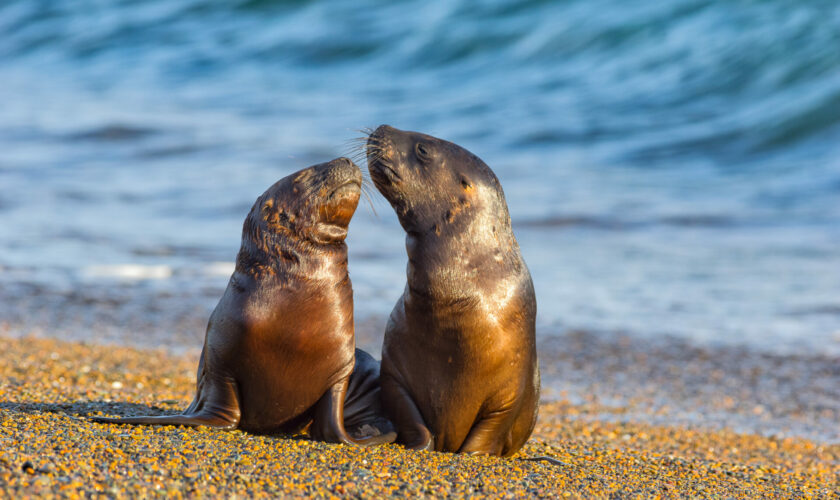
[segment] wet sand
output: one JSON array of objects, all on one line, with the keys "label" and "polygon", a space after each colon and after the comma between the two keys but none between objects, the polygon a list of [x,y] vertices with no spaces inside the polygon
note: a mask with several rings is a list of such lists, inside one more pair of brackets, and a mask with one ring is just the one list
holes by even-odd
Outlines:
[{"label": "wet sand", "polygon": [[[830,349],[831,354],[803,350],[793,353],[775,349],[769,342],[765,350],[736,345],[697,344],[679,338],[659,337],[652,338],[591,331],[554,331],[544,327],[537,330],[542,377],[542,398],[547,401],[567,401],[577,405],[593,403],[606,408],[622,408],[620,418],[613,410],[594,417],[609,420],[629,419],[650,424],[697,425],[711,429],[728,429],[776,437],[802,437],[828,443],[840,443],[840,358]],[[198,357],[208,318],[223,290],[215,287],[158,290],[139,284],[61,288],[19,283],[0,286],[0,336],[17,337],[31,334],[71,341],[142,348],[164,348],[173,355]],[[385,317],[359,317],[356,321],[357,345],[379,358]]]},{"label": "wet sand", "polygon": [[[173,412],[189,404],[194,388],[196,354],[59,341],[43,338],[6,336],[0,366],[0,486],[3,496],[39,495],[174,496],[216,496],[299,495],[380,497],[384,495],[598,497],[617,496],[708,497],[832,497],[840,494],[840,445],[827,440],[764,436],[721,429],[700,420],[684,419],[661,408],[662,397],[643,401],[645,396],[634,389],[625,406],[612,393],[622,393],[620,378],[644,374],[655,387],[668,378],[668,367],[682,366],[689,375],[697,366],[672,359],[646,361],[628,345],[615,347],[621,352],[611,361],[574,372],[564,372],[575,364],[562,358],[570,355],[582,365],[592,364],[586,355],[598,346],[593,338],[570,336],[542,343],[542,364],[548,377],[567,377],[571,390],[565,394],[547,391],[533,437],[516,457],[508,459],[407,451],[396,445],[362,449],[313,442],[301,436],[256,436],[245,433],[170,427],[129,427],[86,422],[84,415],[117,415]],[[704,408],[716,406],[715,401],[700,403],[706,396],[702,392],[683,399]],[[664,392],[675,394],[685,377],[674,376]],[[769,401],[766,412],[785,414],[787,406]],[[591,397],[567,397],[573,393],[598,387]],[[753,403],[748,398],[726,414],[736,414]],[[787,379],[769,371],[755,374],[757,378]],[[734,390],[720,383],[722,401]],[[624,355],[636,360],[631,371],[623,363]],[[748,362],[745,369],[751,373],[756,369]],[[646,352],[651,358],[664,352]]]}]

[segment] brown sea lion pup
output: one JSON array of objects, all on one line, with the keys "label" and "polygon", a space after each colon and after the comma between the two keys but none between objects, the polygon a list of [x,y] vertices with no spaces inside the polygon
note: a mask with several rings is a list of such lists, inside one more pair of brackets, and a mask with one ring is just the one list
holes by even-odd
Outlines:
[{"label": "brown sea lion pup", "polygon": [[395,210],[407,236],[407,285],[387,323],[382,351],[381,382],[383,406],[398,430],[398,441],[411,448],[508,456],[516,452],[528,439],[536,422],[540,383],[535,342],[536,299],[531,278],[513,234],[505,198],[497,177],[482,160],[458,145],[420,133],[402,131],[383,124],[367,137],[368,165],[373,182]]},{"label": "brown sea lion pup", "polygon": [[[378,388],[378,365],[369,355],[354,349],[353,295],[347,267],[346,231],[359,201],[362,173],[350,159],[341,158],[299,171],[278,181],[257,199],[244,223],[241,248],[237,256],[235,270],[223,295],[211,315],[198,368],[196,397],[181,415],[149,416],[118,418],[93,418],[96,422],[136,424],[203,426],[263,433],[295,433],[309,426],[309,435],[318,440],[364,445],[394,441],[395,435],[381,415]],[[345,430],[345,419],[363,435],[354,437]]]}]

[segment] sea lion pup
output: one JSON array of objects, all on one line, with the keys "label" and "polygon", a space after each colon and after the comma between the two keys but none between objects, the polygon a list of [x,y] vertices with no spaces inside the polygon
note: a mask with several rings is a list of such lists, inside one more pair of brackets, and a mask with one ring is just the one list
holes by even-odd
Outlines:
[{"label": "sea lion pup", "polygon": [[[393,442],[395,435],[379,417],[378,364],[365,353],[355,350],[352,288],[347,269],[346,231],[359,201],[362,173],[350,159],[340,158],[299,171],[278,181],[257,199],[243,225],[242,244],[236,260],[236,268],[219,303],[211,315],[198,368],[196,397],[181,415],[93,418],[96,422],[136,424],[203,426],[263,433],[295,433],[308,426],[311,437],[330,442],[365,445]],[[345,429],[345,417],[365,435],[352,438]],[[345,397],[352,403],[345,413]],[[355,392],[347,394],[349,384]]]},{"label": "sea lion pup", "polygon": [[539,390],[539,376],[535,337],[536,300],[532,280],[513,234],[504,194],[496,176],[482,160],[455,144],[420,133],[402,131],[383,124],[367,137],[368,165],[373,182],[395,210],[407,236],[407,286],[392,311],[385,331],[380,379],[384,409],[397,428],[398,441],[411,448],[508,456],[516,452],[528,439],[536,422]]}]

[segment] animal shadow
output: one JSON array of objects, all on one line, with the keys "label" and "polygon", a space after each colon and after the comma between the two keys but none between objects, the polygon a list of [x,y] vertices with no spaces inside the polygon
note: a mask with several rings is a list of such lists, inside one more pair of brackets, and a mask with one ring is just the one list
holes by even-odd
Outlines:
[{"label": "animal shadow", "polygon": [[[104,415],[126,417],[135,416],[176,415],[182,412],[184,408],[162,408],[158,406],[151,406],[135,403],[120,402],[90,401],[70,403],[55,403],[33,402],[24,403],[9,401],[0,401],[0,410],[19,413],[32,414],[52,413],[65,415],[77,420],[94,425],[103,425],[87,419],[90,417],[97,416],[101,411]],[[262,435],[285,439],[313,441],[307,434],[267,433]]]},{"label": "animal shadow", "polygon": [[77,417],[85,417],[97,415],[99,411],[108,415],[130,416],[135,415],[154,415],[177,414],[180,410],[172,408],[164,408],[134,403],[97,401],[66,403],[29,402],[25,403],[10,401],[0,401],[0,410],[22,413],[54,413]]}]

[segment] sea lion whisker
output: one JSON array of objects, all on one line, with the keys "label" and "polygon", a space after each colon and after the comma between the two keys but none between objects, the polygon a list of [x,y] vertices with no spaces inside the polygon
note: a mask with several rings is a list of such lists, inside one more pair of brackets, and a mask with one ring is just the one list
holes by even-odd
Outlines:
[{"label": "sea lion whisker", "polygon": [[368,184],[371,182],[370,174],[366,169],[362,171],[362,186],[363,188]]},{"label": "sea lion whisker", "polygon": [[351,158],[354,162],[359,163],[364,162],[365,158],[366,160],[366,155],[364,151],[356,151],[349,153],[347,156]]},{"label": "sea lion whisker", "polygon": [[380,158],[384,155],[384,150],[374,147],[368,146],[362,151],[365,157],[368,162],[374,159],[378,160]]},{"label": "sea lion whisker", "polygon": [[367,141],[375,140],[375,138],[372,139],[369,135],[365,135],[363,136],[350,138],[345,142],[352,143],[361,143],[363,144],[369,142]]},{"label": "sea lion whisker", "polygon": [[375,185],[372,179],[368,177],[363,177],[362,190],[364,192],[370,195],[374,194]]},{"label": "sea lion whisker", "polygon": [[378,217],[378,214],[375,207],[373,203],[373,199],[368,191],[368,190],[363,188],[361,191],[364,197],[367,201],[368,205],[375,216]]},{"label": "sea lion whisker", "polygon": [[364,163],[367,159],[370,149],[367,144],[360,142],[356,144],[347,144],[344,149],[345,153],[345,156],[350,158],[356,163]]},{"label": "sea lion whisker", "polygon": [[366,146],[371,147],[380,147],[385,144],[382,139],[374,136],[369,136],[371,137],[366,138],[365,143]]},{"label": "sea lion whisker", "polygon": [[346,156],[351,156],[355,158],[363,158],[367,155],[367,151],[364,146],[360,145],[358,146],[354,146],[345,150],[349,154]]},{"label": "sea lion whisker", "polygon": [[361,137],[357,138],[352,138],[347,140],[342,144],[346,147],[349,147],[354,149],[359,148],[363,148],[366,143],[368,139],[365,137]]},{"label": "sea lion whisker", "polygon": [[380,150],[384,149],[384,143],[381,143],[374,139],[369,139],[369,140],[365,142],[364,147],[367,150]]},{"label": "sea lion whisker", "polygon": [[378,213],[376,209],[377,204],[381,205],[384,201],[381,196],[376,196],[373,192],[375,185],[372,179],[370,179],[370,175],[367,171],[363,171],[363,175],[362,192],[366,199],[374,215],[378,217]]},{"label": "sea lion whisker", "polygon": [[384,152],[385,151],[378,150],[371,152],[368,152],[366,157],[368,164],[380,162],[386,156]]},{"label": "sea lion whisker", "polygon": [[360,162],[360,155],[357,154],[359,153],[345,152],[343,156],[348,158],[352,161],[357,164]]}]

